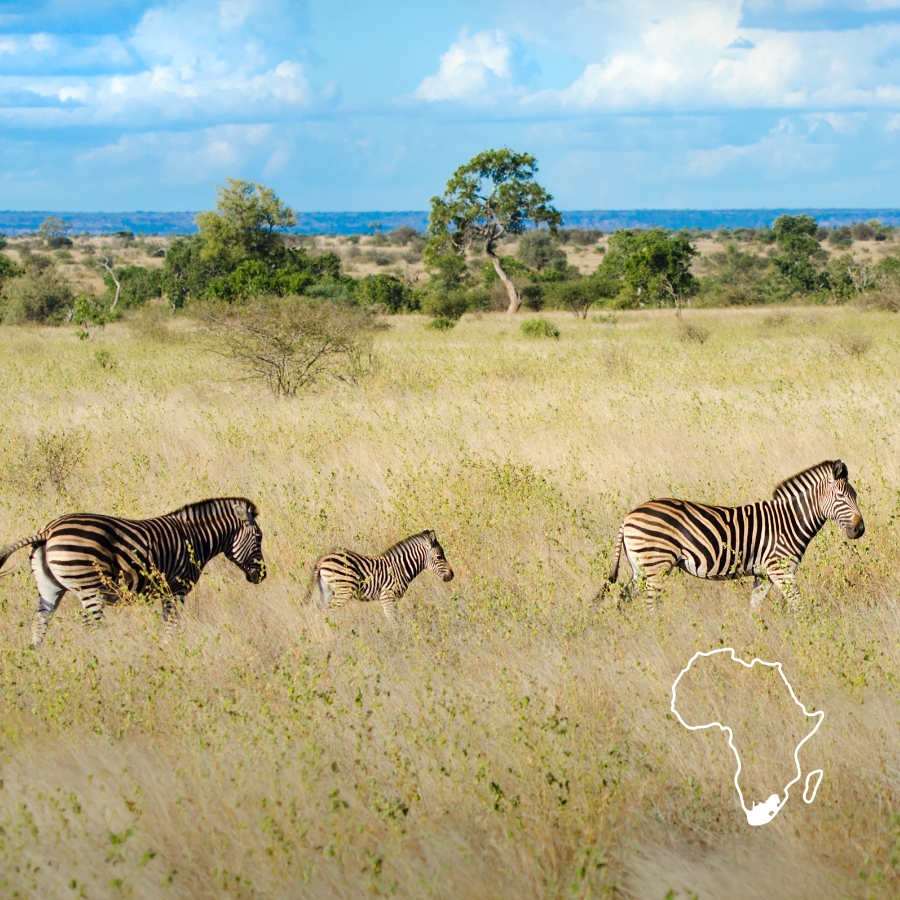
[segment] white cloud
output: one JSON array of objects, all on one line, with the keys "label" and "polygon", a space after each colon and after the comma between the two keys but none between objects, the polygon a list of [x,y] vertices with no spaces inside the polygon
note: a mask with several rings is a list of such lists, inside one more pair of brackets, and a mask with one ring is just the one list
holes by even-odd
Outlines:
[{"label": "white cloud", "polygon": [[426,77],[412,95],[417,99],[431,101],[468,101],[480,104],[486,101],[485,91],[505,82],[509,83],[512,76],[512,45],[505,34],[498,30],[486,30],[470,35],[467,28],[463,28],[456,43],[452,44],[446,53],[441,56],[437,74]]},{"label": "white cloud", "polygon": [[[91,48],[79,48],[80,58],[89,61],[100,48],[115,52],[130,64],[117,74],[51,75],[37,68],[38,75],[0,75],[0,122],[33,126],[80,125],[111,125],[152,129],[178,121],[201,126],[223,120],[244,121],[288,118],[310,107],[314,98],[303,67],[297,59],[273,57],[243,24],[250,14],[256,16],[261,0],[223,0],[218,4],[193,0],[149,9],[124,43],[104,35]],[[0,60],[4,53],[45,52],[53,47],[55,37],[39,34],[19,40],[0,38]],[[53,108],[51,100],[70,104],[66,109]]]},{"label": "white cloud", "polygon": [[688,160],[683,173],[688,178],[712,178],[733,167],[740,167],[745,172],[748,165],[764,173],[766,180],[779,180],[791,178],[799,173],[820,172],[826,169],[836,150],[832,145],[810,143],[805,136],[796,134],[782,127],[777,127],[774,132],[751,144],[745,145],[724,145],[714,148],[688,151]]},{"label": "white cloud", "polygon": [[[627,4],[605,0],[571,0],[547,5],[543,0],[506,0],[507,29],[490,46],[498,53],[504,52],[502,81],[506,96],[521,101],[510,112],[521,115],[667,111],[680,112],[734,109],[782,109],[829,111],[900,106],[900,24],[884,21],[844,30],[783,30],[744,27],[744,0],[636,0]],[[498,33],[483,31],[472,37],[464,33],[442,58],[438,73],[423,80],[414,96],[421,100],[450,100],[475,106],[484,105],[487,80],[494,74],[475,38]],[[514,41],[525,49],[579,57],[586,61],[580,75],[564,87],[533,92],[517,82],[511,60]],[[897,0],[861,0],[852,7],[864,10],[898,6]],[[798,0],[797,11],[836,8],[834,3]]]}]

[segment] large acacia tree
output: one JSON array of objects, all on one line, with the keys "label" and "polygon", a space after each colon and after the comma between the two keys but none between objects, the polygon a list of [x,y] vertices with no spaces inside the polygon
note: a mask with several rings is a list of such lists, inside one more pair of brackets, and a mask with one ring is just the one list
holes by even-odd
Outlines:
[{"label": "large acacia tree", "polygon": [[529,221],[535,225],[546,223],[553,232],[561,222],[561,214],[550,205],[551,195],[533,180],[538,167],[533,156],[504,148],[482,152],[456,170],[448,182],[443,196],[431,198],[430,229],[432,236],[432,256],[442,252],[463,253],[468,246],[480,243],[506,289],[509,297],[508,313],[515,313],[521,303],[516,287],[506,273],[495,251],[496,241],[505,234],[520,234]]}]

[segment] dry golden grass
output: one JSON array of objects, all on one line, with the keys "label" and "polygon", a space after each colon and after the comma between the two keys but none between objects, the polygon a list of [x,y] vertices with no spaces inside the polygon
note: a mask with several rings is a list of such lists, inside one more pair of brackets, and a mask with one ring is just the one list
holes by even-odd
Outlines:
[{"label": "dry golden grass", "polygon": [[[22,551],[0,581],[0,895],[21,897],[280,897],[533,898],[889,898],[900,894],[900,723],[897,676],[900,666],[900,421],[898,411],[900,319],[889,314],[805,309],[774,318],[771,310],[686,312],[685,318],[711,333],[705,344],[682,341],[673,313],[623,313],[593,322],[555,314],[560,341],[532,341],[503,316],[466,317],[452,332],[437,334],[416,317],[397,318],[380,340],[378,370],[358,387],[332,386],[293,401],[275,401],[199,351],[190,322],[140,317],[112,326],[92,346],[78,342],[70,329],[0,329],[0,545],[26,534],[68,509],[147,517],[212,494],[244,494],[259,502],[271,577],[257,588],[221,559],[210,566],[189,602],[182,637],[162,646],[158,610],[147,605],[111,610],[101,631],[83,631],[75,602],[66,597],[39,654],[27,647],[36,594]],[[816,538],[800,571],[803,607],[787,611],[774,596],[759,618],[749,615],[749,585],[669,578],[654,618],[638,603],[590,602],[607,571],[615,529],[626,510],[654,495],[738,504],[767,497],[776,481],[813,463],[837,456],[847,461],[868,526],[863,540],[848,543],[831,524]],[[733,763],[724,734],[686,731],[669,712],[671,682],[694,652],[721,646],[781,662],[801,701],[826,711],[824,726],[802,751],[803,769],[824,768],[818,798],[807,807],[797,792],[767,828],[749,828],[732,785]],[[449,586],[424,573],[399,605],[400,627],[389,629],[377,604],[349,607],[324,617],[302,603],[312,560],[333,544],[373,551],[426,526],[435,529],[458,576]],[[777,696],[761,704],[749,689],[733,700],[747,736],[745,795],[780,791],[793,727]],[[87,458],[58,491],[21,476],[23,455],[36,467],[38,437],[76,435],[88,446]],[[835,355],[838,333],[870,336],[864,355]]]}]

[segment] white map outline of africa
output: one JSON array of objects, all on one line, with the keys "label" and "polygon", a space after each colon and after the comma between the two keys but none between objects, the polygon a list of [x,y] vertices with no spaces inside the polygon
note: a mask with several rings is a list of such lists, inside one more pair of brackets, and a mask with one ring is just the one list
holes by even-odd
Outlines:
[{"label": "white map outline of africa", "polygon": [[[816,733],[824,718],[824,711],[808,712],[805,707],[797,698],[790,684],[785,676],[780,662],[767,662],[755,657],[749,664],[736,656],[733,648],[728,647],[705,652],[699,650],[681,671],[672,686],[671,710],[682,726],[691,731],[701,730],[712,727],[717,727],[728,734],[728,743],[737,761],[737,770],[734,777],[734,783],[742,807],[751,826],[767,825],[787,801],[790,787],[800,780],[802,772],[798,756],[800,748]],[[792,698],[807,718],[818,717],[814,728],[799,742],[794,751],[794,758],[797,769],[797,776],[785,786],[783,801],[778,794],[773,794],[763,803],[756,803],[751,810],[746,807],[738,780],[742,766],[739,754],[733,742],[733,733],[730,727],[717,722],[691,726],[686,723],[676,708],[676,691],[678,683],[699,657],[708,657],[729,651],[732,659],[750,670],[757,662],[765,666],[776,667]],[[804,802],[808,804],[814,800],[823,775],[823,769],[815,769],[807,774],[803,796]],[[810,781],[814,776],[818,776],[812,787],[810,792]]]}]

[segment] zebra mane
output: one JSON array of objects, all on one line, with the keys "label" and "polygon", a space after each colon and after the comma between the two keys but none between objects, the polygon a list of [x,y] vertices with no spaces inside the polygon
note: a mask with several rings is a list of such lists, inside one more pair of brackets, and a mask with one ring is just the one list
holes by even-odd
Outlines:
[{"label": "zebra mane", "polygon": [[385,550],[381,555],[386,556],[392,555],[414,545],[418,544],[423,537],[428,545],[432,544],[429,536],[430,532],[426,530],[407,537],[396,543]]},{"label": "zebra mane", "polygon": [[[806,493],[814,486],[824,480],[834,478],[836,464],[843,465],[839,459],[835,461],[824,461],[808,468],[780,482],[773,490],[773,499],[777,500],[790,498]],[[843,469],[846,473],[846,465]]]},{"label": "zebra mane", "polygon": [[208,499],[185,505],[167,514],[188,521],[203,521],[241,510],[250,518],[255,518],[259,515],[257,506],[247,498],[239,497],[221,497]]}]

